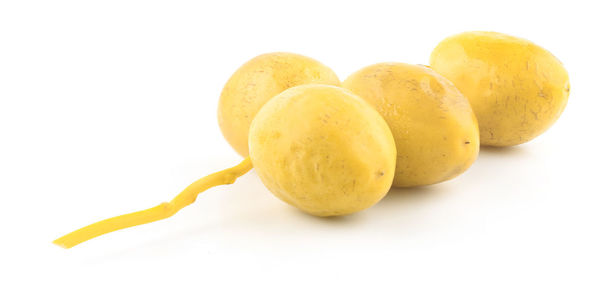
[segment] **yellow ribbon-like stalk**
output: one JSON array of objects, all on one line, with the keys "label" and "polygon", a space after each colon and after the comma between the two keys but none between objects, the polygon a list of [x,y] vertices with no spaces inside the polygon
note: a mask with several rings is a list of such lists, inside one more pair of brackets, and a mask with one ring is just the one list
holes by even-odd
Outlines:
[{"label": "yellow ribbon-like stalk", "polygon": [[144,210],[118,216],[100,221],[74,231],[53,241],[53,243],[64,248],[70,248],[81,243],[101,235],[118,230],[169,218],[183,208],[195,201],[199,193],[215,186],[234,183],[237,178],[243,175],[252,168],[252,163],[250,159],[246,158],[239,164],[233,167],[206,176],[196,181],[187,187],[170,202],[166,202],[154,207]]}]

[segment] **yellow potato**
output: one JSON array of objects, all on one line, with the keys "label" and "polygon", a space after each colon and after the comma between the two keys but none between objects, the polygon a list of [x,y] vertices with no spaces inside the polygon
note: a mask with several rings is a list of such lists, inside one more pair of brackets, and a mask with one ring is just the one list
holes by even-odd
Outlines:
[{"label": "yellow potato", "polygon": [[266,102],[274,96],[291,87],[312,83],[339,85],[339,79],[331,69],[315,60],[304,56],[290,53],[271,53],[258,56],[247,62],[236,71],[228,81],[222,91],[218,107],[218,122],[224,137],[237,152],[244,157],[248,156],[248,133],[250,125],[255,115]]},{"label": "yellow potato", "polygon": [[346,79],[342,85],[367,101],[383,116],[393,133],[397,150],[397,161],[393,185],[399,187],[422,186],[441,182],[452,178],[467,170],[477,157],[479,150],[479,138],[477,121],[468,101],[456,88],[452,83],[427,67],[400,63],[382,63],[366,67],[356,72]]},{"label": "yellow potato", "polygon": [[370,106],[357,96],[348,91],[338,87],[322,85],[306,85],[289,89],[271,99],[257,114],[250,128],[249,141],[250,157],[258,175],[268,189],[280,199],[304,211],[317,216],[330,216],[350,214],[367,208],[379,201],[388,191],[392,183],[396,157],[396,152],[393,137],[389,128],[382,117]]},{"label": "yellow potato", "polygon": [[529,141],[546,131],[559,117],[566,105],[570,89],[568,74],[561,62],[548,51],[526,40],[495,32],[466,32],[445,39],[435,48],[430,57],[430,64],[433,69],[453,82],[456,86],[469,100],[479,122],[482,145],[497,146],[509,146],[516,145]]}]

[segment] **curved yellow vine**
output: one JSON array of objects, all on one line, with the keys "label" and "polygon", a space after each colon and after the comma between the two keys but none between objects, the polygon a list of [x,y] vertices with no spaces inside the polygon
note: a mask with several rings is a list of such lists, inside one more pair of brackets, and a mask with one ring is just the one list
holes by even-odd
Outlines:
[{"label": "curved yellow vine", "polygon": [[243,175],[253,167],[250,159],[246,158],[239,164],[233,167],[206,176],[196,181],[187,187],[170,202],[166,202],[154,207],[144,210],[118,216],[100,221],[74,231],[53,241],[53,243],[64,248],[70,248],[95,237],[111,232],[164,219],[170,217],[183,208],[192,203],[196,200],[198,194],[206,190],[215,186],[234,183],[237,178]]}]

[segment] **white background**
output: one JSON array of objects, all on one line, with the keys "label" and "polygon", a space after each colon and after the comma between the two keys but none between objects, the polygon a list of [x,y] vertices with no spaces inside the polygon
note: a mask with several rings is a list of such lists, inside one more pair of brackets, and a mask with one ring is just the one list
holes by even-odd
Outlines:
[{"label": "white background", "polygon": [[[599,76],[598,8],[573,1],[409,1],[343,1],[118,1],[0,1],[0,187],[1,211],[0,295],[5,296],[342,296],[600,296],[600,194],[598,190],[598,144]],[[233,165],[241,160],[221,137],[216,118],[217,99],[227,78],[245,61],[264,52],[289,51],[313,57],[335,69],[341,79],[365,65],[387,61],[427,64],[430,51],[444,37],[467,30],[492,30],[527,38],[552,51],[565,65],[571,75],[571,97],[563,116],[548,132],[528,144],[506,149],[482,149],[480,157],[468,172],[449,182],[419,189],[392,190],[387,198],[369,210],[344,218],[324,219],[307,216],[270,195],[252,170],[234,185],[215,188],[201,194],[197,202],[170,219],[106,235],[66,251],[49,243],[58,236],[100,219],[149,207],[170,199],[192,181],[207,174]]]}]

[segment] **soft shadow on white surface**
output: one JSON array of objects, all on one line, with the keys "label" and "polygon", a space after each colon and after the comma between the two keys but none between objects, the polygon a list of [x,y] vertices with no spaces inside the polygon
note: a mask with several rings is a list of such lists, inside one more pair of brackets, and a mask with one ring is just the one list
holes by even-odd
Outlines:
[{"label": "soft shadow on white surface", "polygon": [[525,145],[506,147],[502,147],[484,146],[480,147],[480,157],[495,156],[512,157],[510,158],[517,157],[522,157],[526,156],[530,153],[528,149],[526,143]]},{"label": "soft shadow on white surface", "polygon": [[370,219],[388,221],[393,220],[397,225],[402,225],[402,220],[406,223],[411,223],[408,221],[421,220],[416,214],[421,210],[432,204],[441,203],[445,200],[450,199],[444,185],[433,185],[413,188],[392,188],[385,198],[368,211],[373,212],[372,216],[378,216]]},{"label": "soft shadow on white surface", "polygon": [[399,204],[410,205],[425,203],[429,203],[430,200],[439,199],[443,197],[444,190],[442,185],[432,185],[430,186],[425,186],[409,188],[392,188],[386,197],[387,198],[380,203],[384,203],[389,200]]},{"label": "soft shadow on white surface", "polygon": [[[227,250],[233,253],[243,253],[264,254],[270,245],[276,254],[286,250],[304,249],[315,252],[320,248],[342,243],[355,244],[372,241],[378,242],[389,236],[393,236],[392,240],[412,239],[417,230],[432,226],[428,221],[429,206],[448,199],[444,185],[406,189],[392,189],[388,195],[375,206],[365,211],[342,217],[315,217],[302,212],[280,201],[268,192],[256,177],[253,173],[245,180],[231,187],[224,187],[212,197],[204,197],[173,218],[157,223],[122,231],[127,232],[139,240],[132,242],[124,234],[114,238],[98,238],[93,241],[107,240],[107,243],[98,243],[98,249],[94,248],[95,243],[86,244],[75,248],[94,249],[99,253],[91,253],[83,262],[91,265],[112,261],[143,257],[158,257],[183,251],[192,246],[199,247],[198,253],[203,254]],[[100,249],[111,244],[116,244],[120,246],[109,246],[107,252]],[[156,230],[158,234],[151,234],[152,230]]]}]

